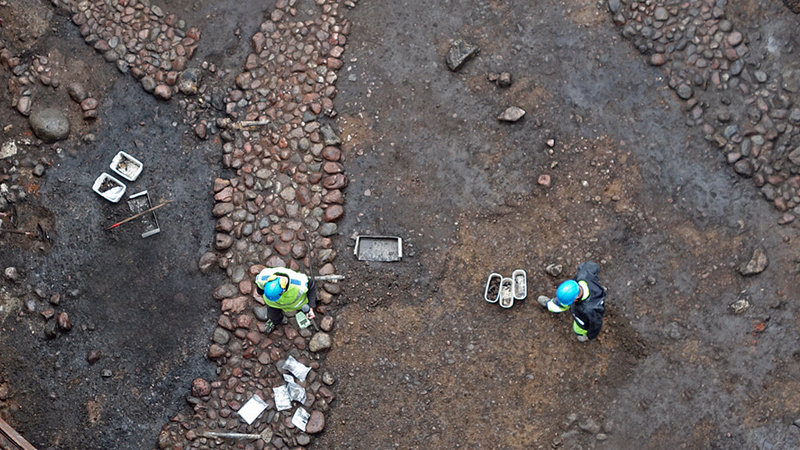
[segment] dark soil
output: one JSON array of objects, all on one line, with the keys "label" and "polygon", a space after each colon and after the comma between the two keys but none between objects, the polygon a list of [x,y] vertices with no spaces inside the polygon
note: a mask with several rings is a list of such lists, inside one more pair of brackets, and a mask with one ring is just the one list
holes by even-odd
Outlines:
[{"label": "dark soil", "polygon": [[[340,73],[336,104],[350,186],[337,242],[344,292],[330,308],[337,321],[326,363],[338,382],[325,430],[309,448],[513,448],[704,449],[800,447],[800,341],[797,297],[799,239],[797,225],[778,226],[778,214],[749,181],[736,176],[721,153],[711,150],[698,129],[684,126],[685,113],[662,73],[619,36],[604,5],[577,2],[407,1],[364,1],[346,13],[354,24]],[[18,230],[46,229],[49,239],[0,234],[0,264],[20,270],[19,282],[2,279],[0,306],[0,415],[39,449],[153,449],[161,427],[183,409],[194,377],[213,380],[215,367],[205,357],[220,305],[211,296],[223,273],[200,274],[196,261],[214,242],[212,179],[222,174],[218,139],[198,140],[178,99],[158,101],[87,46],[69,20],[41,0],[24,8],[9,0],[17,13],[4,16],[0,39],[20,52],[50,54],[100,101],[98,121],[84,121],[62,87],[34,99],[37,106],[67,105],[73,129],[69,140],[46,146],[31,138],[26,119],[11,108],[2,89],[3,139],[30,139],[17,166],[28,195],[14,204]],[[194,62],[211,61],[220,69],[212,85],[223,89],[242,65],[252,35],[272,3],[164,0],[162,7],[204,31]],[[604,327],[599,339],[582,345],[575,340],[568,315],[554,316],[537,305],[537,295],[548,295],[585,260],[597,261],[609,292]],[[93,182],[120,149],[143,161],[144,171],[128,192],[148,190],[154,203],[175,200],[157,212],[161,233],[142,240],[136,220],[109,231],[111,225],[131,215],[124,201],[114,205],[90,190]],[[725,11],[738,28],[779,35],[796,48],[797,18],[780,4],[728,4]],[[527,270],[528,297],[507,310],[483,300],[486,279],[493,271],[508,277],[516,268]],[[405,256],[396,263],[362,262],[351,256],[355,235],[402,236]],[[455,37],[481,46],[481,52],[456,73],[448,71],[443,58]],[[737,270],[758,243],[766,248],[771,263],[763,274],[743,278]],[[495,118],[510,105],[528,111],[519,123],[500,123]],[[49,311],[68,313],[74,328],[56,332]],[[487,80],[487,73],[511,72],[514,84],[505,90]],[[35,161],[50,162],[42,179],[29,174]],[[738,315],[729,306],[744,298],[751,307]],[[559,278],[544,273],[550,263],[564,266]],[[536,182],[544,173],[552,179],[549,188]],[[15,164],[2,160],[3,175]],[[592,424],[608,437],[602,442]]]}]

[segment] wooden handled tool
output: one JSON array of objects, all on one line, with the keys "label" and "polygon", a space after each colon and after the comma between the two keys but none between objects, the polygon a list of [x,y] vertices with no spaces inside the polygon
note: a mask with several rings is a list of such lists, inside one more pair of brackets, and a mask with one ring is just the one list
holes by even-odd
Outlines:
[{"label": "wooden handled tool", "polygon": [[174,200],[167,200],[156,206],[150,208],[146,210],[140,212],[128,218],[114,224],[109,229],[115,228],[125,223],[135,219],[155,210],[172,202]]},{"label": "wooden handled tool", "polygon": [[22,234],[31,237],[37,237],[37,234],[33,232],[21,230],[11,229],[0,229],[0,232],[4,232],[18,234]]}]

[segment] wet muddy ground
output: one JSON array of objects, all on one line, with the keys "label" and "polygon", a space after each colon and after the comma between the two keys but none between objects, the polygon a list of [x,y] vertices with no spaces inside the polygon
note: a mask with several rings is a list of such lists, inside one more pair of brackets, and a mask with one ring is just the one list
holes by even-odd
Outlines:
[{"label": "wet muddy ground", "polygon": [[[544,2],[535,5],[477,1],[383,3],[365,0],[345,12],[353,24],[337,86],[337,121],[349,180],[344,218],[339,224],[337,268],[346,276],[342,294],[330,305],[337,322],[326,364],[338,379],[325,430],[308,448],[779,448],[800,447],[798,399],[798,232],[795,224],[777,225],[780,215],[749,181],[735,174],[720,151],[711,149],[698,127],[686,127],[686,113],[660,68],[650,66],[614,25],[606,5]],[[69,141],[26,148],[32,159],[49,158],[53,162],[18,207],[20,227],[41,223],[51,236],[50,242],[4,234],[0,256],[3,266],[19,268],[21,282],[3,281],[0,321],[0,414],[38,448],[155,448],[160,428],[183,409],[194,377],[214,380],[215,368],[205,357],[220,305],[210,296],[224,273],[200,274],[197,259],[214,244],[211,182],[222,175],[219,141],[197,139],[178,100],[158,101],[88,48],[66,17],[48,13],[48,2],[38,2],[33,15],[43,22],[40,37],[25,37],[30,53],[55,48],[101,101],[98,122],[78,122]],[[205,32],[194,62],[211,61],[220,69],[214,85],[225,86],[240,69],[250,37],[272,4],[166,1],[162,6]],[[120,149],[140,157],[147,168],[130,189],[147,189],[155,200],[176,200],[157,213],[163,232],[142,240],[134,227],[105,230],[127,214],[89,190],[92,182]],[[549,294],[586,259],[602,264],[601,280],[609,289],[605,326],[598,340],[580,345],[573,337],[569,317],[547,314],[534,299]],[[778,3],[724,6],[735,27],[766,36],[750,46],[767,45],[768,35],[793,47],[789,32],[799,19]],[[529,297],[506,310],[482,300],[486,279],[493,271],[509,277],[514,269],[526,269]],[[352,256],[355,235],[402,236],[404,260],[393,263],[362,262]],[[443,62],[452,39],[459,37],[481,46],[480,53],[455,74]],[[30,136],[24,117],[4,106],[4,139]],[[49,339],[42,312],[68,312],[74,328]],[[744,278],[738,270],[762,244],[771,261],[764,273]],[[519,123],[502,123],[495,119],[509,105],[528,111]],[[486,80],[489,72],[511,72],[513,85],[505,90]],[[24,21],[4,16],[3,40]],[[65,96],[57,90],[38,101],[57,105]],[[730,305],[744,298],[751,306],[737,315]],[[544,272],[551,263],[564,266],[559,277]],[[550,187],[539,184],[539,175],[550,175]],[[103,355],[89,364],[89,352]]]}]

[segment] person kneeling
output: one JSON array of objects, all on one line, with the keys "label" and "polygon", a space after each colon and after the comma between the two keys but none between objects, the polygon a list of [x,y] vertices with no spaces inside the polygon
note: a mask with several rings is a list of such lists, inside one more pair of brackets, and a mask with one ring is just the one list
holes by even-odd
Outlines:
[{"label": "person kneeling", "polygon": [[315,317],[315,311],[317,296],[315,281],[311,277],[287,268],[265,268],[255,278],[256,291],[261,297],[263,302],[268,308],[268,318],[264,330],[267,334],[274,330],[275,326],[284,322],[284,312],[303,311],[310,320]]}]

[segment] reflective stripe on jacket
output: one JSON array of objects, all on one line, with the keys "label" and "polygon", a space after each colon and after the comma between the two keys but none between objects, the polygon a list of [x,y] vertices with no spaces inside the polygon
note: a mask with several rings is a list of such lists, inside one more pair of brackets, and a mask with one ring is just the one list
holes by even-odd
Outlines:
[{"label": "reflective stripe on jacket", "polygon": [[256,276],[256,284],[260,291],[263,291],[264,285],[271,275],[285,276],[289,279],[289,283],[286,289],[277,301],[269,301],[263,293],[262,298],[264,305],[286,311],[291,311],[300,310],[308,301],[307,295],[308,291],[308,277],[305,275],[287,268],[265,268]]}]

